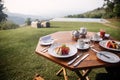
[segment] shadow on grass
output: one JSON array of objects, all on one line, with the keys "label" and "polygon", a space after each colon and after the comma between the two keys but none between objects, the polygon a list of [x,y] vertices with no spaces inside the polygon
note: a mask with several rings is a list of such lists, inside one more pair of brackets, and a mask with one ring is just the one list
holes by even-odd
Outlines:
[{"label": "shadow on grass", "polygon": [[0,64],[0,80],[9,80],[7,74],[6,70],[3,68],[7,67],[1,63]]}]

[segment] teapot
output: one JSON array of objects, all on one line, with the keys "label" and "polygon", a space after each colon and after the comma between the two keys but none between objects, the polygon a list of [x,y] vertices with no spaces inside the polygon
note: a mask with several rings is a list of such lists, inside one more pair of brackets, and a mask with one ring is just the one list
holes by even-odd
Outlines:
[{"label": "teapot", "polygon": [[78,38],[79,40],[80,32],[78,30],[74,30],[72,33],[72,37],[74,41],[75,39],[77,41]]},{"label": "teapot", "polygon": [[82,34],[86,34],[87,33],[87,29],[83,27],[81,27],[79,31],[81,35]]},{"label": "teapot", "polygon": [[79,31],[81,37],[85,37],[87,33],[87,29],[85,27],[81,27]]}]

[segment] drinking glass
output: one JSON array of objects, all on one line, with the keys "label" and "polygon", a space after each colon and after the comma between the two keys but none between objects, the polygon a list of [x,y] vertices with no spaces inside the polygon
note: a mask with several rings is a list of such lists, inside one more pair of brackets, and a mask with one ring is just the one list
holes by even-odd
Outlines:
[{"label": "drinking glass", "polygon": [[100,30],[100,37],[103,38],[105,37],[105,30],[101,29]]}]

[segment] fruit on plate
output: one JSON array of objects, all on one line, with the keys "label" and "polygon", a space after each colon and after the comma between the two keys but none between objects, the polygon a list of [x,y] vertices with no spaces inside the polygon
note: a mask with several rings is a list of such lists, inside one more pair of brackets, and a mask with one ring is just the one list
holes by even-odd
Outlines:
[{"label": "fruit on plate", "polygon": [[110,48],[119,49],[120,49],[120,44],[119,44],[113,40],[110,40],[106,42],[106,47]]},{"label": "fruit on plate", "polygon": [[68,48],[64,43],[63,45],[56,48],[55,47],[55,52],[59,55],[68,55],[70,50],[69,46]]}]

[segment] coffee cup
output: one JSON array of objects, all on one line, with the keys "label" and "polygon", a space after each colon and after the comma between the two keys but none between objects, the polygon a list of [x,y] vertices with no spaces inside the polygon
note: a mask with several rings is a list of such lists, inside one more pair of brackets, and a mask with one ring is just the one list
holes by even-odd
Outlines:
[{"label": "coffee cup", "polygon": [[94,34],[93,39],[94,40],[98,40],[100,38],[98,34],[96,34],[98,33]]},{"label": "coffee cup", "polygon": [[79,48],[84,48],[85,43],[82,39],[78,39],[78,42]]}]

